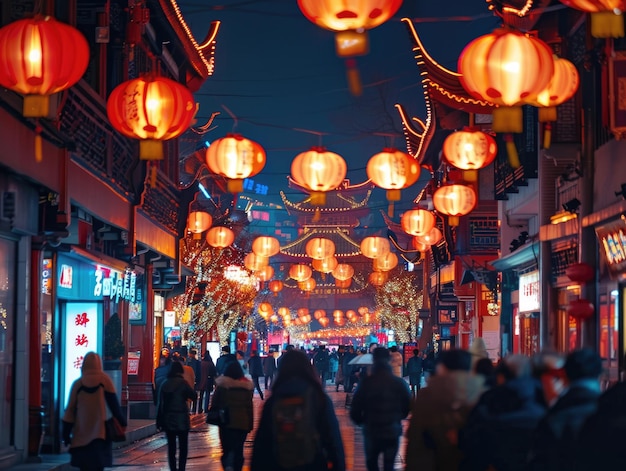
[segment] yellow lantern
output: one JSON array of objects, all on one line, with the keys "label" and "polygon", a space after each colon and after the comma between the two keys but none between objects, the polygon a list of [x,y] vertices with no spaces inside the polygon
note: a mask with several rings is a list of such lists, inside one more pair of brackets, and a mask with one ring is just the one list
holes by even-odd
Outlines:
[{"label": "yellow lantern", "polygon": [[374,236],[370,236],[365,238],[364,238],[360,245],[361,252],[365,257],[372,258],[376,258],[384,255],[390,252],[390,244],[388,239],[382,237]]},{"label": "yellow lantern", "polygon": [[234,241],[235,236],[233,231],[227,227],[221,226],[217,226],[209,229],[207,233],[206,238],[207,243],[213,247],[220,248],[224,248],[230,246]]},{"label": "yellow lantern", "polygon": [[373,260],[373,267],[374,271],[386,272],[391,270],[395,268],[398,264],[398,258],[395,253],[391,252],[386,254]]},{"label": "yellow lantern", "polygon": [[448,221],[451,226],[457,226],[459,222],[459,217],[467,214],[473,210],[477,203],[477,196],[474,190],[471,186],[457,183],[452,183],[443,185],[434,192],[433,197],[433,203],[436,210],[440,213],[448,216]]},{"label": "yellow lantern", "polygon": [[321,147],[314,147],[308,151],[298,154],[294,159],[291,165],[291,177],[295,182],[311,191],[311,204],[322,206],[325,204],[326,198],[325,192],[333,190],[340,186],[344,180],[347,172],[347,166],[345,160],[340,156]]},{"label": "yellow lantern", "polygon": [[563,4],[576,9],[591,13],[591,33],[593,37],[600,38],[620,38],[624,36],[624,20],[622,14],[626,9],[626,0],[560,0]]},{"label": "yellow lantern", "polygon": [[351,265],[344,263],[340,263],[342,264],[338,264],[332,272],[333,277],[337,280],[341,280],[342,281],[350,279],[354,274],[354,269]]},{"label": "yellow lantern", "polygon": [[429,232],[435,225],[435,217],[432,212],[424,209],[415,209],[404,212],[401,218],[401,228],[408,234],[416,236],[417,235],[423,235]]},{"label": "yellow lantern", "polygon": [[277,254],[280,250],[280,246],[279,242],[276,238],[269,236],[259,236],[253,241],[252,246],[252,250],[255,254],[266,257],[270,257]]},{"label": "yellow lantern", "polygon": [[251,271],[256,272],[262,269],[263,267],[268,266],[269,262],[269,258],[257,255],[251,252],[244,257],[244,266]]},{"label": "yellow lantern", "polygon": [[321,237],[316,237],[310,239],[306,244],[305,248],[306,254],[310,257],[314,259],[321,260],[333,256],[335,252],[335,244],[329,239]]},{"label": "yellow lantern", "polygon": [[[379,187],[387,190],[386,194],[387,200],[391,202],[400,200],[400,190],[408,187],[414,184],[420,176],[420,167],[418,162],[408,154],[393,148],[387,148],[371,157],[368,162],[366,168],[367,176],[373,183]],[[393,213],[392,206],[389,207],[390,216]]]},{"label": "yellow lantern", "polygon": [[187,230],[194,234],[200,234],[205,231],[211,226],[212,222],[212,218],[210,214],[204,211],[193,211],[189,213],[187,225]]},{"label": "yellow lantern", "polygon": [[464,179],[468,181],[477,181],[477,170],[488,166],[495,158],[497,154],[497,146],[495,140],[488,134],[476,129],[467,128],[461,131],[457,131],[449,135],[445,140],[443,146],[443,152],[444,156],[449,163],[455,167],[464,171]]},{"label": "yellow lantern", "polygon": [[309,266],[301,264],[292,265],[289,271],[289,276],[293,279],[299,282],[304,281],[308,279],[312,276],[312,270]]},{"label": "yellow lantern", "polygon": [[338,260],[333,256],[329,257],[320,260],[316,259],[312,260],[312,268],[321,273],[330,273],[336,268],[338,264]]},{"label": "yellow lantern", "polygon": [[284,285],[282,281],[280,280],[273,280],[269,282],[269,290],[271,291],[276,295],[282,290]]},{"label": "yellow lantern", "polygon": [[225,177],[228,181],[228,191],[231,193],[238,193],[243,191],[243,180],[258,173],[264,167],[266,160],[266,155],[264,149],[257,143],[238,134],[228,134],[224,137],[216,140],[206,149],[206,164],[211,171],[216,174]]}]

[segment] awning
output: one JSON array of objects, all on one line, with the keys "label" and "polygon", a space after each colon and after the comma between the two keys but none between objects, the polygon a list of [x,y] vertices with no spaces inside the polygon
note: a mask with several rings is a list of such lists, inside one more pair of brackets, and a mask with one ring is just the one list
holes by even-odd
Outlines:
[{"label": "awning", "polygon": [[626,212],[626,200],[620,200],[620,201],[600,210],[586,216],[582,218],[582,223],[583,227],[592,226],[602,222],[616,217]]},{"label": "awning", "polygon": [[489,264],[499,271],[504,271],[519,267],[530,262],[537,262],[539,255],[539,242],[533,242],[523,246],[511,253],[498,259],[492,260]]}]

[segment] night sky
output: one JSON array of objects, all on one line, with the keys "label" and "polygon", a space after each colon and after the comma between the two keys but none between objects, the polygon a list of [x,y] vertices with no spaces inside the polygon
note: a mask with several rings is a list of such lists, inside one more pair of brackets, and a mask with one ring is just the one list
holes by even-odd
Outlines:
[{"label": "night sky", "polygon": [[[267,152],[267,165],[254,181],[268,185],[270,197],[278,202],[280,189],[293,194],[286,186],[292,158],[315,145],[321,145],[343,156],[348,166],[347,178],[356,183],[366,180],[365,166],[371,156],[389,145],[406,150],[399,116],[393,105],[400,102],[412,116],[425,117],[422,90],[406,26],[399,20],[404,17],[412,18],[428,52],[443,66],[455,70],[458,57],[464,46],[475,38],[491,31],[501,23],[488,9],[484,0],[464,0],[430,1],[406,0],[394,18],[369,32],[370,53],[357,59],[364,91],[360,97],[352,96],[347,87],[344,60],[335,55],[333,32],[319,28],[304,17],[294,0],[254,1],[225,1],[218,7],[214,1],[180,0],[180,7],[197,40],[204,38],[210,21],[219,20],[223,23],[217,37],[215,71],[195,96],[200,105],[197,123],[202,124],[214,112],[221,112],[214,123],[217,127],[205,136],[211,141],[231,132],[237,132],[261,144]],[[418,184],[403,192],[403,202],[407,207],[431,176],[424,170]]]}]

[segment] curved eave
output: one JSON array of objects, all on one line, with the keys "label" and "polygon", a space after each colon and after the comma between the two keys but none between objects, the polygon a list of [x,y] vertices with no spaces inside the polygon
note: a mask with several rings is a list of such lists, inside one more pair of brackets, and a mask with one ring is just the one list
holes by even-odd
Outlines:
[{"label": "curved eave", "polygon": [[159,0],[160,6],[171,24],[186,52],[192,67],[203,81],[213,74],[214,70],[215,50],[216,38],[221,23],[217,21],[212,22],[204,39],[200,42],[197,41],[186,22],[176,0]]},{"label": "curved eave", "polygon": [[427,109],[427,117],[425,121],[415,117],[409,118],[408,114],[402,105],[396,104],[395,106],[399,113],[401,120],[406,141],[407,152],[414,157],[422,165],[425,155],[436,129],[434,117],[435,116],[434,107],[432,107],[428,93],[425,91],[424,96]]},{"label": "curved eave", "polygon": [[342,200],[349,204],[345,207],[339,207],[331,205],[319,206],[310,205],[310,197],[298,202],[293,202],[287,198],[286,194],[281,189],[280,195],[284,205],[288,212],[291,210],[295,212],[306,213],[313,213],[317,211],[324,213],[348,212],[367,208],[372,189],[369,189],[361,201],[356,201],[352,198],[347,198],[341,194],[337,194],[337,198]]},{"label": "curved eave", "polygon": [[413,49],[418,67],[422,73],[426,72],[428,77],[422,79],[426,86],[432,99],[440,102],[452,108],[479,114],[490,114],[496,106],[489,102],[471,97],[465,90],[461,84],[460,80],[461,74],[450,70],[442,66],[433,59],[424,47],[412,21],[408,18],[403,18],[402,20],[408,28],[410,36],[414,44]]},{"label": "curved eave", "polygon": [[[349,180],[345,180],[338,188],[332,191],[340,191],[348,193],[357,192],[355,193],[360,193],[375,186],[369,179],[361,183],[355,184],[351,184]],[[287,176],[288,182],[288,187],[294,189],[298,190],[304,193],[309,194],[311,193],[311,190],[303,186],[296,181],[289,175]]]},{"label": "curved eave", "polygon": [[[332,289],[342,290],[342,295],[358,294],[368,288],[368,284],[360,284],[357,280],[353,279],[352,283],[349,288],[337,288],[334,283],[324,283],[317,285],[315,289],[306,293],[311,296],[320,296],[325,297],[329,295],[323,290]],[[289,279],[284,281],[284,288],[290,290],[297,290],[301,291],[296,280]]]},{"label": "curved eave", "polygon": [[305,232],[302,236],[290,243],[280,247],[280,253],[292,257],[310,259],[302,247],[311,237],[325,237],[331,239],[337,247],[339,244],[332,239],[339,238],[344,247],[343,251],[339,253],[335,253],[335,258],[342,258],[353,257],[361,255],[360,244],[350,238],[346,232],[337,227],[331,228],[315,228]]}]

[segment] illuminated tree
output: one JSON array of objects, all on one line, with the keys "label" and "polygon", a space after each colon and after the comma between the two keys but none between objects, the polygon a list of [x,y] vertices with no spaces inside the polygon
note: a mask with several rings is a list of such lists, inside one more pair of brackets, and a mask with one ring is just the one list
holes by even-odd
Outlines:
[{"label": "illuminated tree", "polygon": [[375,298],[377,311],[380,319],[388,328],[393,329],[398,343],[416,341],[417,331],[417,325],[419,317],[418,312],[423,306],[423,291],[421,287],[421,274],[417,272],[407,272],[403,270],[394,270],[393,276],[389,276],[389,280],[377,289]]}]

